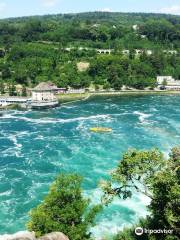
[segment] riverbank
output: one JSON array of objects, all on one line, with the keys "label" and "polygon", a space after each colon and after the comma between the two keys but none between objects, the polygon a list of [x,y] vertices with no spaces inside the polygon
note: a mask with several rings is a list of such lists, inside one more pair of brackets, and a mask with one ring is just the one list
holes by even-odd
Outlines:
[{"label": "riverbank", "polygon": [[60,104],[62,105],[74,102],[88,99],[91,95],[91,93],[74,93],[70,94],[60,94],[55,97],[57,97]]},{"label": "riverbank", "polygon": [[[110,96],[108,97],[118,96],[145,95],[166,95],[171,94],[175,95],[176,94],[180,94],[180,91],[176,91],[148,90],[125,90],[121,91],[110,91],[104,92],[106,91],[100,92],[95,92],[77,93],[60,94],[56,95],[60,105],[64,105],[79,101],[87,100],[87,99],[98,96]],[[0,111],[3,110],[23,110],[27,108],[19,104],[9,104],[11,105],[1,106],[0,107]]]},{"label": "riverbank", "polygon": [[126,90],[124,91],[98,92],[80,93],[82,94],[77,93],[69,94],[61,94],[57,95],[58,100],[61,105],[68,104],[74,102],[88,99],[92,97],[101,96],[113,96],[130,95],[149,95],[158,94],[162,95],[175,94],[180,94],[180,91],[175,91],[149,90]]},{"label": "riverbank", "polygon": [[144,94],[142,95],[147,94],[163,94],[161,95],[166,94],[180,94],[180,91],[172,91],[156,90],[123,90],[123,91],[101,92],[90,93],[92,97],[93,96],[109,95],[139,95]]}]

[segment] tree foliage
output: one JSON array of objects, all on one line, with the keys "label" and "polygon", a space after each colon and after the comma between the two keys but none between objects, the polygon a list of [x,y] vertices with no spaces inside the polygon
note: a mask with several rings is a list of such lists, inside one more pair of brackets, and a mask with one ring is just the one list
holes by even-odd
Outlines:
[{"label": "tree foliage", "polygon": [[[102,185],[104,192],[104,201],[109,204],[115,196],[125,199],[130,198],[134,192],[139,192],[149,197],[151,201],[148,207],[150,214],[147,218],[144,226],[148,229],[169,229],[174,231],[172,235],[161,234],[147,235],[145,233],[141,239],[155,239],[170,240],[168,239],[177,240],[179,237],[180,207],[180,191],[179,187],[180,181],[180,146],[172,149],[169,159],[166,159],[160,151],[156,149],[145,151],[131,150],[124,154],[123,157],[118,166],[111,175],[111,181],[102,183]],[[134,234],[134,228],[131,229],[119,234],[115,239],[119,240],[124,239],[127,234],[127,239],[137,239]]]},{"label": "tree foliage", "polygon": [[[180,31],[180,18],[176,16],[153,14],[145,14],[103,13],[97,12],[95,13],[89,13],[57,15],[52,15],[37,17],[29,17],[0,20],[0,67],[1,77],[5,83],[12,82],[32,87],[41,81],[45,81],[50,80],[60,87],[66,87],[70,86],[75,88],[88,87],[93,83],[95,85],[105,85],[104,89],[111,88],[118,90],[124,85],[131,88],[143,89],[149,87],[154,89],[157,75],[171,75],[176,79],[180,79],[180,58],[178,54],[179,49]],[[90,69],[83,73],[79,72],[76,66],[77,63],[84,61],[90,63]],[[114,49],[111,54],[98,55],[97,49],[110,49]],[[136,23],[139,29],[135,31],[132,27]],[[130,50],[129,54],[123,54],[122,50]],[[176,55],[168,52],[172,50],[178,51]],[[136,54],[136,49],[142,50],[141,54]],[[152,51],[151,55],[147,54],[148,49]]]},{"label": "tree foliage", "polygon": [[45,198],[44,201],[30,212],[30,220],[27,225],[29,230],[35,232],[38,237],[47,233],[59,231],[65,234],[72,240],[83,240],[90,239],[91,234],[90,232],[90,228],[94,223],[96,214],[100,211],[101,207],[100,205],[93,206],[89,206],[90,201],[84,198],[83,199],[81,187],[82,178],[75,174],[65,175],[67,174],[60,174],[52,185],[48,194]]}]

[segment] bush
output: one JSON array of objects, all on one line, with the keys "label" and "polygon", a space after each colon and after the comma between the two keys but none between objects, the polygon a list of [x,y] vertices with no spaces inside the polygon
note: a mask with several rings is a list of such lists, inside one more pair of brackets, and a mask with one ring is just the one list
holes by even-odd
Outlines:
[{"label": "bush", "polygon": [[96,214],[100,211],[101,207],[100,205],[95,206],[91,208],[89,206],[89,200],[83,198],[82,194],[81,185],[82,179],[80,176],[73,174],[68,175],[60,174],[52,185],[48,194],[45,198],[43,202],[30,212],[31,219],[27,225],[28,229],[35,232],[37,237],[41,236],[48,233],[55,232],[62,232],[68,236],[72,240],[83,240],[90,239],[91,234],[88,229],[94,224]]}]

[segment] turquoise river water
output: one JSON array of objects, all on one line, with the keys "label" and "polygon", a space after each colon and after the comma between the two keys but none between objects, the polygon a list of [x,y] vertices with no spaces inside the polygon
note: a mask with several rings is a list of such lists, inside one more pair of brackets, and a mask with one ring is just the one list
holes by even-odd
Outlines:
[{"label": "turquoise river water", "polygon": [[[128,148],[149,149],[153,147],[158,147],[167,155],[173,145],[180,144],[180,95],[173,95],[159,96],[151,95],[149,96],[132,96],[102,98],[96,98],[76,103],[45,111],[6,111],[0,118],[0,234],[9,233],[13,233],[20,230],[24,230],[28,218],[27,214],[29,210],[40,202],[46,194],[51,183],[59,172],[76,172],[84,176],[84,180],[83,187],[85,196],[91,198],[94,204],[100,202],[101,192],[98,186],[100,179],[106,179],[110,171],[116,166],[122,155]],[[150,200],[141,195],[135,194],[133,198],[125,201],[117,199],[108,207],[106,207],[104,211],[97,219],[97,226],[92,229],[93,233],[97,239],[101,236],[116,232],[126,226],[136,222],[138,218],[147,214],[146,206]],[[99,134],[90,132],[89,128],[95,126],[103,126],[112,128],[114,132],[106,134]]]}]

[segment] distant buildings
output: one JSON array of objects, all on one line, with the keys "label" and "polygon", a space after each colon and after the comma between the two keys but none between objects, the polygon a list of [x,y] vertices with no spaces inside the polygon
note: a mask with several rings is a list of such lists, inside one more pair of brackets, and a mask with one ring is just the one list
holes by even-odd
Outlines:
[{"label": "distant buildings", "polygon": [[151,50],[146,50],[146,54],[148,55],[152,55],[153,53],[153,51]]},{"label": "distant buildings", "polygon": [[129,55],[130,54],[130,50],[124,49],[123,51],[122,49],[122,54],[125,55]]},{"label": "distant buildings", "polygon": [[165,54],[176,55],[177,55],[178,52],[175,50],[165,50],[163,51]]},{"label": "distant buildings", "polygon": [[79,89],[73,89],[71,88],[67,90],[66,93],[69,94],[82,94],[86,92],[86,89],[83,88]]},{"label": "distant buildings", "polygon": [[157,76],[157,81],[158,85],[161,85],[165,82],[170,83],[174,81],[174,78],[171,76]]},{"label": "distant buildings", "polygon": [[180,80],[176,80],[171,76],[157,76],[157,80],[158,88],[162,90],[173,90],[180,91]]},{"label": "distant buildings", "polygon": [[134,25],[132,26],[133,30],[137,31],[139,28],[139,26],[138,25]]},{"label": "distant buildings", "polygon": [[[93,48],[83,47],[81,46],[77,48],[73,47],[68,47],[64,49],[65,51],[69,52],[73,50],[86,51],[95,51],[98,53],[96,54],[104,55],[108,55],[112,54],[116,52],[115,49],[111,48],[107,49],[101,49]],[[144,52],[147,55],[151,55],[156,52],[154,51],[156,50],[148,49],[134,49],[136,57],[137,56],[139,56],[143,54]],[[171,50],[165,49],[167,50],[163,50],[162,52],[167,55],[177,55],[178,53],[178,51],[176,50]],[[130,54],[130,50],[128,49],[119,50],[120,53],[120,50],[123,55],[128,55]],[[144,35],[141,35],[141,38],[145,38],[148,36]],[[136,25],[134,25],[134,28],[139,27]]]},{"label": "distant buildings", "polygon": [[143,54],[144,50],[142,49],[135,49],[135,55],[137,56]]},{"label": "distant buildings", "polygon": [[100,54],[110,54],[115,50],[113,49],[96,49],[97,53]]},{"label": "distant buildings", "polygon": [[[18,105],[24,108],[40,109],[49,108],[55,107],[59,105],[58,99],[56,97],[57,94],[83,94],[88,90],[84,88],[77,89],[71,88],[59,88],[54,84],[51,82],[40,82],[35,88],[31,89],[31,97],[17,97],[4,96],[0,97],[0,108],[5,107],[9,105]],[[19,89],[21,89],[21,87],[19,84]]]}]

